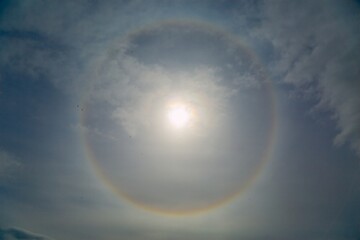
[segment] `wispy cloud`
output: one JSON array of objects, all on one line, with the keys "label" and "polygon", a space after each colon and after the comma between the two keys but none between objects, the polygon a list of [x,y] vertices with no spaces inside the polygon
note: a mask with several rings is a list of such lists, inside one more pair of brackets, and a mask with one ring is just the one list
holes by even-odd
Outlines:
[{"label": "wispy cloud", "polygon": [[[358,92],[360,88],[358,63],[360,57],[359,34],[356,28],[359,17],[352,13],[349,5],[344,7],[340,1],[307,1],[299,3],[278,2],[255,2],[247,7],[246,18],[241,18],[243,6],[233,5],[236,21],[243,27],[242,34],[248,34],[263,42],[270,41],[272,57],[268,56],[270,72],[282,82],[292,85],[299,89],[312,94],[318,101],[317,107],[330,109],[337,124],[339,132],[334,138],[334,144],[348,143],[360,154],[360,98]],[[164,13],[150,4],[139,1],[126,4],[97,4],[89,1],[57,5],[57,3],[33,4],[22,3],[9,8],[5,15],[7,22],[1,24],[0,38],[6,48],[2,52],[0,62],[2,68],[34,76],[45,74],[55,83],[71,90],[75,85],[79,89],[83,88],[86,75],[82,70],[99,59],[95,56],[107,50],[99,47],[113,42],[131,26],[139,25],[139,9],[147,8],[147,15],[160,18]],[[21,21],[15,16],[23,16],[27,21]],[[252,32],[245,32],[246,28],[251,28]]]},{"label": "wispy cloud", "polygon": [[358,65],[360,58],[360,34],[356,29],[360,20],[359,16],[351,12],[348,6],[344,7],[339,2],[319,1],[291,2],[280,1],[276,2],[266,2],[264,6],[264,13],[262,27],[258,28],[256,34],[259,38],[268,39],[271,43],[278,57],[272,64],[271,73],[281,81],[295,86],[299,91],[310,92],[314,98],[318,100],[317,108],[326,108],[333,112],[333,116],[336,121],[339,132],[334,140],[335,144],[342,144],[348,142],[360,155],[360,80],[360,71]]}]

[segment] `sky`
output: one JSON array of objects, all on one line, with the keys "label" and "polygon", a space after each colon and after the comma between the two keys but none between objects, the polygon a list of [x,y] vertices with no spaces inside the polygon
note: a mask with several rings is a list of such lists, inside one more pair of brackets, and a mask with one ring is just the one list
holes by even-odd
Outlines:
[{"label": "sky", "polygon": [[90,239],[115,240],[202,239],[246,240],[299,239],[320,240],[360,240],[360,32],[360,1],[263,1],[259,0],[237,1],[136,0],[112,1],[81,0],[77,1],[3,0],[0,4],[0,240],[28,239],[33,240],[75,240]]}]

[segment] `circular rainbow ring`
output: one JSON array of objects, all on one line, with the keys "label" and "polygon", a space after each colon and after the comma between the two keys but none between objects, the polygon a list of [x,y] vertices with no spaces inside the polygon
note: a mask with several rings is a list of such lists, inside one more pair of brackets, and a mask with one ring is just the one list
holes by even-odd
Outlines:
[{"label": "circular rainbow ring", "polygon": [[[227,204],[245,192],[245,190],[249,188],[259,176],[267,162],[271,157],[273,153],[277,131],[276,96],[273,83],[269,80],[262,64],[254,52],[249,49],[238,37],[220,27],[206,23],[197,21],[179,20],[173,20],[169,21],[163,21],[135,29],[127,33],[123,39],[126,39],[148,31],[153,31],[168,26],[182,26],[187,25],[205,31],[213,32],[220,35],[237,46],[248,54],[257,66],[258,68],[262,70],[260,75],[266,88],[267,98],[269,101],[268,105],[271,113],[269,135],[268,133],[266,147],[263,151],[262,157],[253,173],[241,187],[234,192],[225,196],[220,200],[211,204],[206,205],[200,208],[192,208],[184,210],[177,210],[158,208],[147,205],[138,200],[133,198],[123,191],[115,186],[108,178],[100,167],[93,151],[86,136],[85,130],[81,130],[81,142],[84,147],[87,159],[99,180],[121,199],[124,199],[131,203],[136,207],[156,213],[171,216],[180,216],[197,214],[206,212]],[[83,111],[80,111],[80,124],[83,126],[87,116],[87,93],[82,98]],[[108,46],[107,51],[116,50]]]}]

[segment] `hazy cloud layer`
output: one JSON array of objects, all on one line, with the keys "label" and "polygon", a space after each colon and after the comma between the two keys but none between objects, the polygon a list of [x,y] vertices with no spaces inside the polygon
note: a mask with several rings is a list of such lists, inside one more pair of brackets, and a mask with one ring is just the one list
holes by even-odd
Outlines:
[{"label": "hazy cloud layer", "polygon": [[[102,79],[102,82],[95,83],[95,90],[93,94],[95,98],[108,102],[114,109],[112,114],[115,120],[122,124],[126,131],[132,136],[136,136],[139,130],[152,126],[156,126],[159,122],[159,118],[153,118],[154,114],[164,114],[158,110],[164,108],[164,102],[173,101],[184,101],[193,105],[209,114],[217,113],[219,117],[225,112],[225,103],[236,90],[221,85],[221,78],[217,76],[213,69],[204,67],[189,71],[179,71],[175,73],[160,66],[154,67],[150,67],[142,64],[132,57],[120,56],[113,67],[112,61],[106,62],[107,66],[103,70],[95,76]],[[214,119],[217,117],[212,115]]]}]

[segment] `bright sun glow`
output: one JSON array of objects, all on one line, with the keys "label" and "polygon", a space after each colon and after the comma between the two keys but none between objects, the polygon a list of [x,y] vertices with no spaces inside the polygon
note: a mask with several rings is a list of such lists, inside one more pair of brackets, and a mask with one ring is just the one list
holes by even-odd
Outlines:
[{"label": "bright sun glow", "polygon": [[168,116],[168,120],[170,121],[171,125],[178,129],[182,128],[188,125],[191,117],[191,113],[189,109],[184,105],[180,104],[175,104],[177,105],[173,105],[169,108],[167,116]]}]

